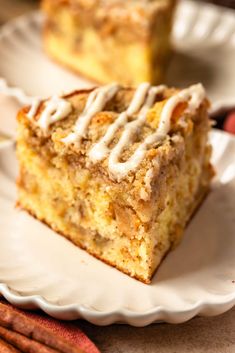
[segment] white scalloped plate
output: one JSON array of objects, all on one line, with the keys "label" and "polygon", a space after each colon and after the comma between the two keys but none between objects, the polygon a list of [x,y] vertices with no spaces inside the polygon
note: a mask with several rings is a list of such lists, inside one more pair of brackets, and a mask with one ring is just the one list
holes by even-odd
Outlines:
[{"label": "white scalloped plate", "polygon": [[[173,43],[176,50],[167,74],[167,83],[176,86],[184,86],[201,81],[205,86],[212,101],[212,113],[223,107],[235,106],[235,72],[234,68],[235,58],[235,12],[217,7],[213,5],[204,4],[199,1],[182,0],[177,11],[173,35]],[[0,77],[4,78],[10,86],[19,87],[28,95],[45,97],[57,93],[66,92],[79,87],[92,85],[87,81],[78,77],[49,60],[43,51],[41,38],[42,16],[37,12],[22,17],[7,24],[0,29]],[[17,96],[22,103],[28,102],[28,97],[19,91],[10,91],[4,83],[0,81],[0,90]]]},{"label": "white scalloped plate", "polygon": [[221,314],[231,308],[235,303],[235,214],[234,210],[235,190],[235,138],[225,133],[213,131],[210,136],[214,149],[213,160],[217,170],[217,175],[210,194],[187,228],[183,243],[165,259],[156,274],[151,285],[146,285],[132,279],[113,268],[92,257],[27,214],[14,208],[16,198],[15,181],[17,173],[14,145],[0,147],[0,275],[0,292],[12,303],[23,308],[40,308],[52,316],[62,319],[75,319],[81,317],[98,325],[105,325],[117,322],[122,322],[137,326],[143,326],[158,321],[181,323],[197,315],[209,316]]}]

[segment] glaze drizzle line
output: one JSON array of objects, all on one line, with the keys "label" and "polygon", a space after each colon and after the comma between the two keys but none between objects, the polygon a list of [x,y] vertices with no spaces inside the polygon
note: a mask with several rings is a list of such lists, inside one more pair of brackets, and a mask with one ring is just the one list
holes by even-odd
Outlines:
[{"label": "glaze drizzle line", "polygon": [[28,111],[27,116],[31,121],[35,116],[40,105],[41,101],[41,99],[37,98],[36,97],[33,101],[29,111]]},{"label": "glaze drizzle line", "polygon": [[96,163],[101,160],[102,160],[107,156],[110,151],[108,146],[113,139],[115,134],[118,130],[120,128],[126,125],[128,121],[128,118],[137,113],[141,108],[144,103],[145,105],[146,96],[150,88],[150,83],[141,83],[137,89],[127,110],[121,113],[115,121],[108,127],[107,131],[100,141],[96,143],[90,151],[89,156],[92,162]]},{"label": "glaze drizzle line", "polygon": [[[109,171],[113,177],[120,181],[123,178],[131,171],[135,170],[143,160],[148,149],[152,145],[159,142],[166,137],[170,130],[171,126],[171,118],[174,111],[178,104],[183,102],[187,102],[187,112],[192,113],[197,109],[205,98],[205,90],[201,84],[194,85],[186,89],[179,92],[168,99],[162,110],[158,127],[156,131],[145,139],[138,147],[130,158],[124,162],[120,162],[121,155],[125,148],[132,142],[137,131],[145,124],[148,112],[155,102],[156,95],[164,91],[167,87],[163,86],[152,87],[147,83],[142,83],[137,89],[133,97],[127,110],[123,111],[113,123],[108,128],[104,135],[91,149],[88,155],[92,163],[96,163],[108,156],[108,165]],[[83,137],[85,137],[91,121],[92,117],[98,113],[103,111],[107,102],[113,98],[121,88],[117,83],[98,88],[91,92],[88,98],[84,110],[77,120],[73,130],[69,135],[62,140],[67,145],[74,143],[79,145]],[[45,108],[36,124],[46,131],[51,124],[66,117],[70,113],[72,108],[70,103],[64,99],[58,97],[54,97],[46,103]],[[123,126],[123,131],[116,145],[111,150],[109,147],[117,130]],[[35,101],[28,113],[29,120],[35,116],[40,102]],[[129,117],[133,117],[132,121],[128,122]]]},{"label": "glaze drizzle line", "polygon": [[138,129],[142,127],[145,123],[148,111],[153,105],[157,94],[163,92],[165,88],[163,85],[158,87],[150,87],[147,96],[145,97],[145,101],[136,119],[136,120],[130,122],[125,125],[123,132],[119,140],[111,152],[108,160],[108,164],[109,170],[113,176],[115,176],[119,180],[127,175],[129,171],[133,170],[137,167],[141,160],[142,154],[134,154],[128,161],[124,162],[119,162],[119,160],[123,151],[128,145],[128,144],[132,142],[135,135]]},{"label": "glaze drizzle line", "polygon": [[73,132],[63,139],[61,140],[66,144],[75,143],[79,145],[83,137],[85,137],[89,124],[93,116],[102,111],[109,100],[110,100],[114,97],[120,88],[120,85],[115,83],[113,84],[98,88],[91,92],[88,98],[85,108],[83,112],[77,120]]},{"label": "glaze drizzle line", "polygon": [[[112,151],[110,155],[108,160],[109,170],[114,177],[119,181],[127,175],[131,171],[135,170],[143,160],[149,147],[154,144],[164,139],[169,132],[171,127],[171,118],[174,111],[178,104],[189,100],[187,111],[191,113],[195,111],[198,108],[205,97],[205,91],[202,85],[198,84],[190,87],[169,98],[169,99],[165,105],[161,114],[159,125],[156,132],[147,137],[138,147],[132,156],[125,162],[119,162],[120,157],[123,149],[128,141],[128,135],[126,139],[124,136],[125,130],[119,141]],[[119,142],[123,140],[123,144]]]},{"label": "glaze drizzle line", "polygon": [[[53,96],[50,100],[45,103],[45,107],[39,119],[36,123],[44,132],[47,132],[50,125],[58,121],[63,119],[69,115],[72,109],[71,103],[64,99],[57,96]],[[40,105],[41,101],[41,100],[36,98],[31,107],[27,115],[30,120],[32,120],[35,116]]]}]

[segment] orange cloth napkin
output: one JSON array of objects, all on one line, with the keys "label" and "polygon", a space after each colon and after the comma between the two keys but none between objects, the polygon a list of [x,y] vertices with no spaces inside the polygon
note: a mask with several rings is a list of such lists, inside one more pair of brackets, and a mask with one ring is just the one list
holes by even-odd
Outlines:
[{"label": "orange cloth napkin", "polygon": [[78,322],[63,322],[52,318],[41,312],[28,312],[14,308],[14,307],[1,298],[0,301],[0,352],[3,353],[83,353],[101,353],[98,349],[86,335],[79,329]]}]

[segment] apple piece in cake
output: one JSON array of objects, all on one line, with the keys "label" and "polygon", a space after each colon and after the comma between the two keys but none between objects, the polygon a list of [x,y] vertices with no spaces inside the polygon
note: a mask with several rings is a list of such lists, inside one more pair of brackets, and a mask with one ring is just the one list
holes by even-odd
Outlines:
[{"label": "apple piece in cake", "polygon": [[113,84],[88,90],[81,90],[62,97],[57,96],[45,101],[36,100],[32,106],[23,108],[18,115],[17,153],[20,169],[18,181],[18,205],[89,253],[135,278],[149,284],[153,274],[166,254],[180,242],[185,226],[208,191],[213,174],[213,169],[210,163],[211,149],[208,139],[210,124],[208,116],[208,103],[203,86],[198,84],[182,90],[143,83],[136,88],[126,88],[117,84]]},{"label": "apple piece in cake", "polygon": [[45,50],[53,59],[79,73],[95,81],[103,84],[115,81],[130,85],[134,85],[146,81],[156,84],[162,81],[163,75],[168,62],[169,56],[171,50],[170,37],[176,0],[101,0],[66,0],[42,0],[42,9],[46,16],[44,35],[44,42]]}]

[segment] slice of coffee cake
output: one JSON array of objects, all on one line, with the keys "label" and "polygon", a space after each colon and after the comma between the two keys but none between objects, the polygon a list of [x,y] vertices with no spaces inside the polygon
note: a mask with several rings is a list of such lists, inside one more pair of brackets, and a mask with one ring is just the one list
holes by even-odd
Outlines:
[{"label": "slice of coffee cake", "polygon": [[54,97],[45,101],[35,101],[31,108],[27,107],[21,110],[18,115],[18,128],[17,151],[20,168],[18,183],[19,196],[18,203],[21,207],[79,246],[100,259],[126,273],[148,284],[154,272],[167,252],[178,243],[182,237],[183,231],[192,214],[208,191],[213,172],[210,162],[211,148],[208,142],[208,133],[210,126],[207,110],[209,105],[202,85],[198,84],[183,90],[178,90],[161,86],[154,87],[147,83],[142,83],[136,88],[125,88],[117,84],[112,84],[90,90],[80,90],[63,97]]}]

